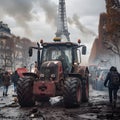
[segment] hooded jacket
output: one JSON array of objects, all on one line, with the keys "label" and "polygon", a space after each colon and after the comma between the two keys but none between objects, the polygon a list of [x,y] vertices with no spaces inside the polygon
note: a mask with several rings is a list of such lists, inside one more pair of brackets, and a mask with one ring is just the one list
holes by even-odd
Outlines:
[{"label": "hooded jacket", "polygon": [[107,75],[104,83],[105,88],[108,82],[108,87],[110,88],[114,88],[119,89],[120,84],[114,85],[112,82],[112,77],[111,77],[114,72],[118,74],[119,78],[119,82],[120,80],[120,75],[117,71],[116,67],[112,66],[110,69],[110,70]]}]

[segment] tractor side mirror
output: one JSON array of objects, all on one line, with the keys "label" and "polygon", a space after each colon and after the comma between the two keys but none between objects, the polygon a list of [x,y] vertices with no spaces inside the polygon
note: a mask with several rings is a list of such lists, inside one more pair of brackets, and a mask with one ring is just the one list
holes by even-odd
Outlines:
[{"label": "tractor side mirror", "polygon": [[82,49],[82,54],[85,55],[86,55],[86,46],[83,46]]},{"label": "tractor side mirror", "polygon": [[33,51],[31,47],[29,49],[29,57],[31,57],[33,53]]}]

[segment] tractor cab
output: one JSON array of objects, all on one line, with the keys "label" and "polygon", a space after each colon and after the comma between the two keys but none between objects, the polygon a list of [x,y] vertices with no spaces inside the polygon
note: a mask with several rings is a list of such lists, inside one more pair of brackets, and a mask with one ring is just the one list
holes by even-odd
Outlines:
[{"label": "tractor cab", "polygon": [[[80,41],[78,41],[79,44],[70,42],[62,42],[58,39],[54,39],[55,42],[48,42],[50,43],[44,42],[41,40],[41,45],[38,43],[37,42],[38,47],[34,47],[29,49],[29,56],[32,56],[32,50],[33,48],[38,50],[37,61],[38,65],[38,69],[42,75],[43,77],[44,75],[42,74],[44,74],[43,72],[49,71],[53,73],[55,73],[51,71],[58,71],[58,69],[62,69],[62,70],[64,74],[64,76],[66,76],[71,73],[75,73],[76,71],[76,66],[78,66],[80,64],[81,60],[81,53],[79,48],[82,47],[82,54],[86,54],[86,46],[82,45],[81,44],[80,46]],[[53,69],[53,65],[54,67],[57,66],[61,68],[57,68],[57,67]]]},{"label": "tractor cab", "polygon": [[[42,66],[44,62],[47,63],[48,63],[48,66],[51,62],[54,63],[58,61],[62,64],[62,67],[64,75],[66,75],[70,73],[75,72],[74,65],[77,65],[75,64],[79,65],[81,61],[81,53],[79,49],[78,49],[80,46],[78,44],[70,42],[64,42],[56,41],[58,42],[47,43],[43,43],[41,44],[42,48],[41,56],[40,65],[41,66],[40,71],[42,71]],[[82,53],[84,54],[86,53],[86,49],[85,46],[81,46],[83,47],[82,49]]]},{"label": "tractor cab", "polygon": [[70,46],[66,46],[66,44],[48,44],[48,45],[43,47],[41,59],[41,63],[43,63],[47,61],[49,64],[51,60],[52,61],[54,62],[56,61],[60,61],[62,64],[63,71],[66,73],[70,73],[72,69],[72,64],[73,60],[72,55],[73,54],[72,51],[72,47]]}]

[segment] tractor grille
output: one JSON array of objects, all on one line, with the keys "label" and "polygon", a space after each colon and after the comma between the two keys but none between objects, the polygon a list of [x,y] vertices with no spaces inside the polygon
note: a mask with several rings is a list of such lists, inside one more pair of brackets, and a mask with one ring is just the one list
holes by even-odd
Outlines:
[{"label": "tractor grille", "polygon": [[53,63],[54,64],[51,63],[50,65],[44,64],[41,66],[41,73],[45,75],[44,76],[45,81],[49,81],[52,74],[55,74],[56,78],[58,74],[58,66],[57,65]]}]

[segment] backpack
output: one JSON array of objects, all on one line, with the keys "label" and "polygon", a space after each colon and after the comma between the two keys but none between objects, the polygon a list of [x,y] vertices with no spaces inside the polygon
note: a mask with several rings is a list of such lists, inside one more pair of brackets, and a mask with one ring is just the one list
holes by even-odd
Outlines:
[{"label": "backpack", "polygon": [[118,72],[111,72],[111,83],[114,85],[120,85],[120,81]]}]

